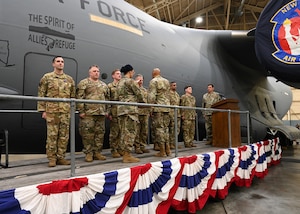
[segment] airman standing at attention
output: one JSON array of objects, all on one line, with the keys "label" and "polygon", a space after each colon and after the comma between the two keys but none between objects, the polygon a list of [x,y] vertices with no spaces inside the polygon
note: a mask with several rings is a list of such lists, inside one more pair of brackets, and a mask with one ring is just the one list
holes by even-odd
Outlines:
[{"label": "airman standing at attention", "polygon": [[[107,110],[107,104],[82,103],[78,103],[77,106],[79,113],[80,120],[79,125],[79,131],[82,138],[84,149],[84,153],[86,154],[85,161],[87,162],[91,162],[94,160],[104,160],[107,158],[101,154],[104,139],[105,129],[105,117],[108,117]],[[76,93],[77,99],[98,100],[109,100],[108,88],[106,84],[99,79],[100,73],[99,67],[96,65],[92,65],[89,69],[89,77],[81,80],[77,86]]]},{"label": "airman standing at attention", "polygon": [[[70,103],[66,102],[51,102],[39,101],[37,108],[39,112],[42,112],[42,118],[46,120],[47,124],[47,135],[46,152],[49,162],[48,167],[55,167],[56,164],[61,165],[70,165],[70,161],[65,159],[65,155],[67,148],[69,138],[70,118]],[[53,72],[47,73],[41,78],[38,89],[38,97],[61,98],[75,98],[75,83],[72,77],[64,73],[64,60],[61,56],[57,56],[52,59]]]},{"label": "airman standing at attention", "polygon": [[[175,124],[174,113],[174,109],[171,108],[169,113],[170,117],[169,136],[169,138],[170,148],[173,149],[175,148]],[[175,105],[179,106],[180,104],[180,96],[177,92],[176,90],[177,86],[176,81],[175,83],[174,81],[170,83],[170,105]],[[177,112],[177,136],[179,135],[180,131],[181,120],[180,109],[178,109]]]},{"label": "airman standing at attention", "polygon": [[[117,105],[109,105],[109,109],[110,129],[109,140],[112,157],[115,158],[121,157],[123,154],[119,147],[120,143],[120,130],[118,122],[117,109]],[[109,96],[111,101],[117,101],[119,100],[117,92],[117,85],[121,78],[121,74],[120,69],[115,69],[112,73],[113,82],[112,82],[108,84],[109,92]]]},{"label": "airman standing at attention", "polygon": [[[196,111],[192,109],[181,109],[182,120],[183,122],[182,126],[183,130],[183,134],[184,144],[186,148],[196,147],[196,146],[193,142],[195,134],[195,127]],[[185,90],[185,94],[181,96],[180,106],[184,106],[191,107],[196,107],[196,102],[195,98],[192,94],[192,88],[191,86],[187,86],[183,89]]]},{"label": "airman standing at attention", "polygon": [[[202,103],[202,107],[205,108],[211,108],[211,106],[221,100],[221,96],[216,92],[214,92],[214,85],[212,84],[208,84],[207,91],[208,92],[203,95]],[[212,111],[203,111],[202,113],[204,117],[205,121],[206,135],[207,136],[206,138],[207,140],[206,145],[211,145],[212,143]]]},{"label": "airman standing at attention", "polygon": [[[117,108],[118,119],[120,130],[120,136],[121,134],[120,143],[120,147],[124,152],[123,159],[123,163],[130,163],[139,162],[140,160],[132,156],[131,154],[133,147],[136,134],[138,119],[138,106],[118,105]],[[119,101],[124,102],[145,102],[141,91],[136,81],[132,79],[135,73],[133,67],[128,64],[121,68],[121,71],[124,75],[119,82],[117,88],[117,92],[119,97]]]},{"label": "airman standing at attention", "polygon": [[[170,144],[169,143],[169,125],[170,121],[169,112],[169,108],[159,107],[154,107],[152,111],[153,126],[155,130],[155,142],[158,142],[161,151],[154,156],[161,157],[166,157],[166,155],[171,156]],[[155,68],[152,72],[153,79],[149,82],[148,99],[148,103],[166,105],[170,105],[170,86],[169,81],[161,76],[161,72],[159,68]]]},{"label": "airman standing at attention", "polygon": [[[147,108],[143,107],[142,108],[138,108],[138,115],[139,123],[137,123],[137,134],[135,140],[135,153],[140,154],[147,153],[151,152],[146,148],[148,136],[149,115],[151,108]],[[139,74],[135,77],[135,79],[139,86],[143,95],[144,99],[147,100],[147,89],[144,88],[143,85],[144,78],[143,75]]]}]

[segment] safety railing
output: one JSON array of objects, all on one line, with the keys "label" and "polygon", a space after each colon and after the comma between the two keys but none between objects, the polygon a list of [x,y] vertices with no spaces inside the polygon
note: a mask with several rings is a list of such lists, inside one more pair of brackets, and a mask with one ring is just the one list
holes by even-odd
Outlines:
[{"label": "safety railing", "polygon": [[[63,98],[56,98],[38,97],[30,96],[12,95],[0,94],[0,99],[11,100],[24,100],[36,101],[59,102],[66,102],[70,103],[71,108],[70,113],[70,145],[71,167],[71,177],[75,176],[75,125],[76,103],[106,104],[113,105],[126,105],[130,106],[153,107],[162,107],[174,109],[174,121],[175,149],[175,156],[178,157],[178,135],[177,131],[178,126],[177,119],[177,109],[186,109],[200,111],[227,112],[228,114],[228,125],[229,147],[233,146],[232,145],[231,126],[231,114],[233,113],[246,114],[247,132],[247,143],[250,144],[250,116],[249,111],[245,111],[225,109],[204,108],[200,107],[191,107],[172,105],[163,105],[155,104],[139,103],[125,102],[115,101],[93,100],[80,99],[70,98],[71,99]],[[31,110],[1,110],[0,108],[0,113],[36,113],[39,111]],[[198,133],[198,128],[196,126],[196,130]],[[197,132],[196,134],[198,136],[199,136]]]}]

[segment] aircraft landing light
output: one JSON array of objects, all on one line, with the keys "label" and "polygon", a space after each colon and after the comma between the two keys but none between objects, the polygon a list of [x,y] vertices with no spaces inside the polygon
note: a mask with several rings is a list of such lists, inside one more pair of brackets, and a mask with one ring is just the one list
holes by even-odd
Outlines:
[{"label": "aircraft landing light", "polygon": [[102,17],[91,14],[90,15],[90,20],[96,22],[108,25],[114,27],[131,32],[132,33],[136,34],[140,36],[144,36],[143,35],[142,31],[135,28],[112,20],[106,19]]}]

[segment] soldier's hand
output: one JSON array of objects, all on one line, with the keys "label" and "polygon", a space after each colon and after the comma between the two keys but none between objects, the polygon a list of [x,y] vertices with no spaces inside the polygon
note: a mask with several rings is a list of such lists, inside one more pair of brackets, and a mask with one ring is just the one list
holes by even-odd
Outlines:
[{"label": "soldier's hand", "polygon": [[46,112],[43,112],[42,114],[42,118],[45,119],[47,118],[47,116]]},{"label": "soldier's hand", "polygon": [[85,113],[80,113],[79,116],[81,118],[85,118]]}]

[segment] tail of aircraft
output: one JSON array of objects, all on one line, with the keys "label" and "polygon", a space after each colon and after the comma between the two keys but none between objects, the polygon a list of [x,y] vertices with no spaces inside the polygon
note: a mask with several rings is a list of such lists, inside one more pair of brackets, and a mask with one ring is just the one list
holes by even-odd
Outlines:
[{"label": "tail of aircraft", "polygon": [[300,1],[296,0],[271,0],[261,14],[257,24],[255,35],[255,49],[258,60],[262,63],[272,76],[276,77],[279,80],[291,86],[299,88],[300,76]]}]

